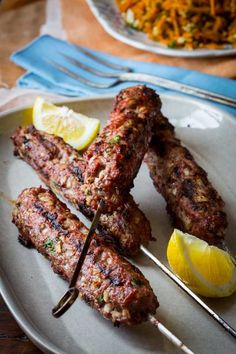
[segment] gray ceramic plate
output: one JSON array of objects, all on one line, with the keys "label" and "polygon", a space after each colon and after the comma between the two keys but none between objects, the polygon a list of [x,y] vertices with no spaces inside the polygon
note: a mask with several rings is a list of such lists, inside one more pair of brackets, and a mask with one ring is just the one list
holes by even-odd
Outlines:
[{"label": "gray ceramic plate", "polygon": [[197,49],[193,50],[179,49],[172,49],[165,46],[155,41],[148,39],[144,33],[137,31],[127,26],[118,9],[115,0],[86,0],[91,10],[97,19],[106,31],[112,36],[120,41],[137,48],[158,54],[177,57],[206,57],[221,56],[236,55],[236,48],[232,48],[231,45],[224,49]]},{"label": "gray ceramic plate", "polygon": [[[17,240],[17,230],[11,222],[11,207],[4,201],[0,199],[0,253],[1,293],[19,324],[36,345],[46,352],[74,354],[81,353],[105,354],[178,353],[176,349],[160,335],[158,331],[147,323],[131,328],[115,328],[84,303],[78,300],[74,306],[60,319],[54,319],[51,315],[51,310],[65,291],[67,284],[53,273],[47,260],[34,250],[29,250],[20,245]],[[178,135],[193,153],[202,166],[208,171],[210,178],[226,202],[226,208],[229,218],[229,226],[227,234],[228,243],[235,253],[236,247],[235,233],[236,225],[236,194],[235,190],[236,170],[235,158],[236,148],[236,121],[225,113],[200,102],[180,97],[162,96],[164,112],[176,126]],[[178,288],[149,261],[140,255],[135,262],[149,280],[161,304],[156,315],[163,323],[186,343],[195,353],[208,354],[235,353],[235,341],[227,334]],[[16,127],[20,125],[25,111],[19,110],[2,114],[0,120],[0,190],[13,200],[24,187],[40,185],[40,181],[33,170],[22,161],[14,157],[10,136]],[[166,247],[172,228],[165,209],[165,203],[153,187],[145,164],[137,176],[132,193],[151,223],[154,235],[158,240],[150,244],[149,249],[166,264]],[[104,125],[112,105],[112,98],[100,97],[70,101],[65,104],[76,110],[91,116],[97,116]],[[236,294],[227,299],[205,301],[236,329]]]}]

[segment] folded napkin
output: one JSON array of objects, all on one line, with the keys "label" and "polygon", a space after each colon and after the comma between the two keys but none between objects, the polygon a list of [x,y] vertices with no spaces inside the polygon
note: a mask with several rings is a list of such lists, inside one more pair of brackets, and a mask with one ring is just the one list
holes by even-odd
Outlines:
[{"label": "folded napkin", "polygon": [[[77,96],[109,93],[116,92],[122,88],[132,85],[132,82],[122,83],[108,89],[99,89],[88,86],[69,76],[52,65],[52,62],[65,66],[70,70],[83,77],[92,81],[100,83],[113,81],[114,80],[96,76],[69,62],[64,55],[65,54],[99,70],[106,72],[112,72],[112,69],[101,64],[88,57],[80,51],[78,47],[65,41],[58,39],[48,35],[44,35],[37,38],[28,45],[11,56],[12,61],[26,69],[28,72],[18,80],[17,85],[25,88],[47,90],[59,94],[70,96]],[[194,86],[233,98],[236,98],[236,81],[185,69],[151,63],[147,63],[130,60],[126,60],[99,52],[87,49],[91,53],[112,63],[128,66],[135,72],[140,72],[158,76]],[[236,116],[236,109],[215,103],[215,105],[227,111]],[[160,93],[164,92],[177,93],[174,91],[168,90],[152,85],[148,85],[154,88]]]}]

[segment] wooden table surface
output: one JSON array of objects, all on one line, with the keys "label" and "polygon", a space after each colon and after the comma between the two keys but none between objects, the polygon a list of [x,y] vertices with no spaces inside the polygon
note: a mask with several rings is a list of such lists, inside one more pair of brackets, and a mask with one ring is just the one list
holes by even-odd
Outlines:
[{"label": "wooden table surface", "polygon": [[22,331],[19,327],[9,311],[3,300],[0,295],[0,354],[38,354],[43,353],[38,349],[37,349],[31,341],[27,337]]},{"label": "wooden table surface", "polygon": [[[97,22],[86,4],[84,0],[61,0],[62,5],[63,23],[68,39],[72,42],[113,54],[138,60],[161,63],[184,67],[209,73],[231,78],[236,78],[236,57],[205,59],[193,59],[173,58],[156,55],[139,50],[117,41],[108,35]],[[22,47],[38,35],[40,27],[45,21],[45,0],[3,0],[0,10],[0,85],[2,81],[11,87],[14,86],[18,77],[23,74],[24,70],[10,62],[9,57],[12,52]],[[0,354],[37,354],[42,353],[28,339],[16,323],[0,296]]]}]

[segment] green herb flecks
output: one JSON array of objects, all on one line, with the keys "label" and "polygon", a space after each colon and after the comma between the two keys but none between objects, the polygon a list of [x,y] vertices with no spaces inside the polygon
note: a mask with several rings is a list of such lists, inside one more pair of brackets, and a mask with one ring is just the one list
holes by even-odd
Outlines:
[{"label": "green herb flecks", "polygon": [[177,42],[178,41],[174,40],[168,44],[168,48],[176,48],[177,44]]},{"label": "green herb flecks", "polygon": [[111,144],[119,144],[121,139],[119,135],[115,135],[117,136],[112,137],[109,142]]},{"label": "green herb flecks", "polygon": [[139,287],[143,285],[142,281],[141,280],[136,278],[132,278],[131,280],[131,284],[135,287]]},{"label": "green herb flecks", "polygon": [[55,248],[54,241],[52,239],[48,238],[44,243],[44,247],[49,250],[49,251],[54,252]]},{"label": "green herb flecks", "polygon": [[102,294],[98,296],[97,299],[97,300],[101,306],[104,302],[104,298],[103,294]]}]

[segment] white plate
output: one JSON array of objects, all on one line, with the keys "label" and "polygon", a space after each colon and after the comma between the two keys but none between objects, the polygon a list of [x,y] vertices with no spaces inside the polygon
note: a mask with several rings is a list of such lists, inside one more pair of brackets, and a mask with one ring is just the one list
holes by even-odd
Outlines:
[{"label": "white plate", "polygon": [[140,49],[152,52],[158,54],[177,57],[204,57],[223,56],[236,55],[236,48],[232,48],[231,45],[224,49],[196,49],[192,50],[182,49],[172,49],[165,46],[157,42],[147,38],[146,34],[135,30],[127,26],[119,11],[115,0],[86,0],[91,10],[97,19],[103,27],[110,35],[119,40],[127,44]]},{"label": "white plate", "polygon": [[[52,272],[47,260],[35,250],[29,250],[20,245],[17,240],[17,229],[11,222],[11,207],[1,199],[0,224],[0,254],[1,292],[12,313],[28,336],[43,350],[55,353],[78,354],[92,353],[101,354],[117,354],[180,353],[161,336],[159,332],[148,323],[133,328],[114,328],[112,324],[79,300],[61,319],[54,319],[51,315],[51,310],[65,291],[68,284]],[[234,119],[223,112],[202,103],[181,97],[163,96],[163,111],[177,127],[177,134],[193,153],[202,166],[208,171],[210,178],[225,200],[229,221],[227,236],[229,245],[235,253],[236,247],[235,233],[236,225],[236,194],[235,190],[236,170],[235,158],[236,148],[236,123]],[[163,274],[147,259],[141,255],[134,261],[149,280],[159,299],[161,305],[157,312],[157,317],[196,353],[207,354],[235,353],[235,341],[197,305]],[[41,185],[41,183],[35,172],[27,164],[13,156],[13,147],[9,138],[15,128],[21,124],[24,109],[1,115],[0,122],[0,190],[13,200],[24,187]],[[132,192],[151,223],[154,235],[158,240],[150,244],[149,249],[166,264],[166,247],[172,228],[165,209],[165,204],[162,198],[155,190],[149,177],[147,167],[143,165],[135,181],[135,187]],[[90,116],[97,116],[104,125],[112,104],[112,98],[98,97],[66,102],[68,106]],[[236,329],[236,295],[227,299],[207,300],[208,304]]]}]

